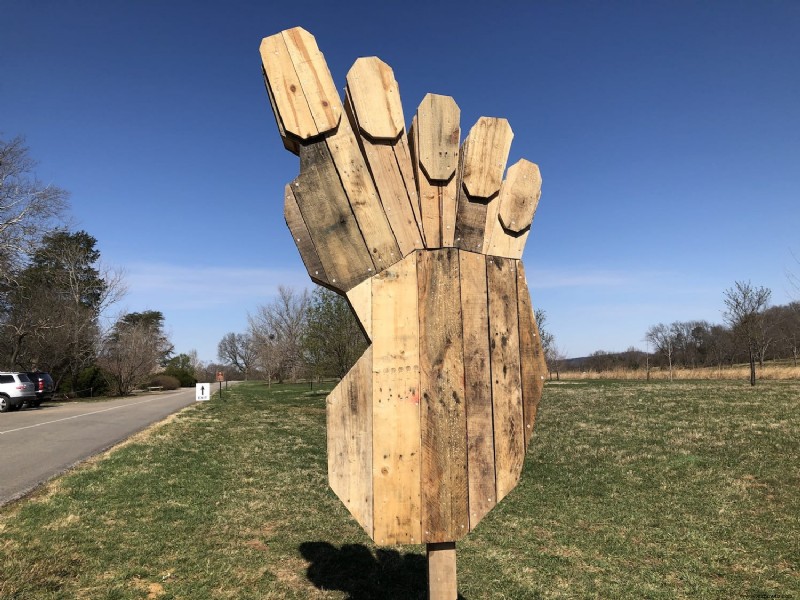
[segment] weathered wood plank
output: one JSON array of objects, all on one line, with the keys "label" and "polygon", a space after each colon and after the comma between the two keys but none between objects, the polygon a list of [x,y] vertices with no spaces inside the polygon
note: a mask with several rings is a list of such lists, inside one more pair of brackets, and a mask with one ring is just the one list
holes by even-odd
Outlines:
[{"label": "weathered wood plank", "polygon": [[509,168],[499,200],[499,219],[504,228],[514,233],[518,233],[530,227],[540,198],[542,180],[538,165],[524,159],[522,159]]},{"label": "weathered wood plank", "polygon": [[[400,256],[406,256],[415,249],[423,248],[422,237],[416,221],[406,185],[395,155],[393,143],[381,142],[374,142],[362,136],[359,140],[361,151],[371,174],[373,183],[382,206],[381,212],[384,213],[396,241]],[[346,112],[350,121],[354,121],[352,127],[358,127],[354,122],[356,116],[353,112],[352,101],[348,91],[345,102]]]},{"label": "weathered wood plank", "polygon": [[373,536],[372,444],[373,427],[372,422],[372,348],[368,348],[352,369],[339,383],[329,395],[326,401],[328,474],[330,487],[369,535]]},{"label": "weathered wood plank", "polygon": [[289,132],[303,139],[319,135],[319,130],[313,117],[282,33],[278,33],[263,39],[260,46],[263,71],[271,97],[276,119],[282,129],[282,136]]},{"label": "weathered wood plank", "polygon": [[521,261],[517,261],[517,286],[519,321],[521,379],[526,450],[533,433],[538,405],[541,398],[546,374],[546,366],[545,359],[536,322],[523,266]]},{"label": "weathered wood plank", "polygon": [[[423,235],[422,228],[422,221],[420,209],[420,205],[410,151],[407,138],[404,134],[398,139],[394,145],[394,151],[398,166],[408,194],[414,216],[417,229],[421,236]],[[417,241],[423,245],[415,245],[418,249],[426,247],[424,241],[424,236]]]},{"label": "weathered wood plank", "polygon": [[514,488],[521,474],[525,449],[520,367],[516,263],[512,260],[490,256],[487,260],[487,283],[489,303],[490,358],[491,362],[497,501],[501,500]]},{"label": "weathered wood plank", "polygon": [[[457,189],[456,214],[454,245],[464,250],[481,253],[483,251],[485,230],[487,218],[487,208],[488,200],[470,198],[465,187],[462,183]],[[463,173],[463,162],[468,150],[470,142],[469,137],[462,146],[461,153],[461,173]]]},{"label": "weathered wood plank", "polygon": [[329,287],[346,291],[375,273],[375,268],[327,148],[324,142],[301,145],[300,151],[301,167],[300,175],[291,185],[300,210],[327,276]]},{"label": "weathered wood plank", "polygon": [[269,83],[266,72],[262,66],[263,79],[273,113],[284,147],[291,152],[296,155],[299,153],[299,144],[298,140],[295,136],[288,134],[282,122],[280,113],[276,103],[274,95]]},{"label": "weathered wood plank", "polygon": [[369,340],[372,340],[372,278],[365,280],[351,289],[346,293],[346,297],[353,311],[356,315],[362,329]]},{"label": "weathered wood plank", "polygon": [[428,590],[428,600],[454,600],[458,599],[457,582],[456,545],[454,541],[444,543],[433,543],[427,544]]},{"label": "weathered wood plank", "polygon": [[348,199],[377,271],[397,262],[403,255],[394,234],[387,215],[383,207],[356,137],[349,120],[344,118],[335,133],[325,139],[346,195]]},{"label": "weathered wood plank", "polygon": [[462,183],[470,197],[474,199],[487,199],[493,197],[500,189],[504,172],[510,149],[513,133],[507,120],[499,118],[487,117],[481,117],[471,129],[468,136],[469,143],[466,148],[463,163]]},{"label": "weathered wood plank", "polygon": [[496,504],[496,482],[494,450],[492,391],[490,365],[488,302],[487,291],[487,272],[486,257],[480,254],[460,251],[461,299],[463,318],[463,330],[468,452],[469,504],[470,530],[474,529],[477,524]]},{"label": "weathered wood plank", "polygon": [[432,249],[441,247],[441,227],[440,198],[438,187],[431,184],[426,175],[421,169],[417,148],[419,144],[418,133],[417,117],[412,118],[412,124],[408,134],[409,146],[412,151],[412,162],[414,169],[420,212],[419,218],[426,248]]},{"label": "weathered wood plank", "polygon": [[285,43],[308,106],[318,132],[322,134],[332,130],[340,123],[342,112],[342,103],[324,57],[318,47],[314,36],[299,26],[282,32]]},{"label": "weathered wood plank", "polygon": [[433,94],[428,93],[424,98],[417,110],[416,117],[418,125],[418,151],[419,163],[430,181],[434,182],[447,182],[453,176],[458,165],[458,155],[460,140],[460,110],[452,97]]},{"label": "weathered wood plank", "polygon": [[405,125],[398,85],[391,67],[376,57],[363,57],[357,59],[346,76],[347,85],[360,130],[374,140],[395,140],[404,130]]},{"label": "weathered wood plank", "polygon": [[324,286],[328,285],[328,279],[307,227],[303,219],[290,183],[285,186],[285,194],[284,215],[286,223],[291,233],[309,275],[314,282]]},{"label": "weathered wood plank", "polygon": [[461,298],[458,292],[459,266],[458,249],[451,248],[417,253],[418,264],[420,335],[420,386],[422,513],[424,542],[456,541],[469,532],[467,467],[467,438],[464,384],[464,364],[462,332]]},{"label": "weathered wood plank", "polygon": [[373,439],[374,539],[377,544],[420,543],[422,539],[421,525],[420,453],[419,386],[419,324],[417,292],[416,255],[410,255],[373,278],[372,302],[373,360]]}]

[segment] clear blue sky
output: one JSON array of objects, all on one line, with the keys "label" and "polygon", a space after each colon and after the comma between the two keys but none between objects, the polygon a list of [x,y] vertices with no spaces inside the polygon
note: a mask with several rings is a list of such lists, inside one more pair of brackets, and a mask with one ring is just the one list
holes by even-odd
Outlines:
[{"label": "clear blue sky", "polygon": [[160,2],[2,1],[0,5],[0,129],[5,137],[25,135],[42,179],[70,190],[74,223],[96,237],[105,262],[126,269],[130,293],[119,308],[162,310],[178,352],[196,349],[204,360],[215,359],[217,342],[227,331],[245,331],[247,313],[273,298],[277,285],[311,286],[282,218],[282,188],[298,172],[297,159],[282,148],[261,79],[258,47],[262,37],[299,24],[315,35],[341,90],[348,67],[359,56],[377,55],[395,68],[408,122],[426,91],[454,96],[461,109],[463,132],[481,115],[508,117],[515,134],[509,165],[522,156],[541,165],[544,191],[524,257],[534,305],[545,309],[559,346],[570,356],[640,346],[649,325],[693,318],[721,322],[722,292],[739,279],[772,288],[774,303],[786,303],[793,295],[785,273],[800,271],[793,255],[800,255],[800,3],[787,1],[651,2]]}]

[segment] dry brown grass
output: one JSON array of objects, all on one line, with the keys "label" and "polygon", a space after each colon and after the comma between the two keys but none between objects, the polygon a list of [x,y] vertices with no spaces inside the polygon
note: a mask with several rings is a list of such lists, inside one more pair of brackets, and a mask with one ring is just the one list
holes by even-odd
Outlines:
[{"label": "dry brown grass", "polygon": [[[669,369],[650,369],[650,380],[733,380],[745,381],[749,380],[749,367],[745,365],[737,365],[732,367],[707,367],[691,369],[683,368],[673,369],[671,375]],[[645,369],[631,370],[622,368],[602,371],[563,371],[559,373],[559,380],[602,380],[606,379],[623,380],[647,380],[647,373]],[[778,365],[766,365],[762,368],[756,367],[756,374],[758,380],[800,380],[800,366]]]}]

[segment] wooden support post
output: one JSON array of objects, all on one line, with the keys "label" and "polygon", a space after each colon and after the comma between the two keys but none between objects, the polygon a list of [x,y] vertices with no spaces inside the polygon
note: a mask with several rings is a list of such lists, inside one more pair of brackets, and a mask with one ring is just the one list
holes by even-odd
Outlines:
[{"label": "wooden support post", "polygon": [[444,542],[442,543],[427,543],[428,576],[429,600],[456,600],[458,595],[457,588],[456,555],[456,542]]}]

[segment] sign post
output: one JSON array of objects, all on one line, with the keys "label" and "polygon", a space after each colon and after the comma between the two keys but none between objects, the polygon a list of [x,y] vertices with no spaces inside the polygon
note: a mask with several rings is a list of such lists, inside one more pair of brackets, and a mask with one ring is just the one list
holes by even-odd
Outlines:
[{"label": "sign post", "polygon": [[196,383],[196,401],[209,401],[211,394],[211,383]]},{"label": "sign post", "polygon": [[224,379],[224,373],[220,371],[216,373],[216,379],[219,385],[219,390],[220,398],[224,400],[223,396],[222,387],[222,383]]}]

